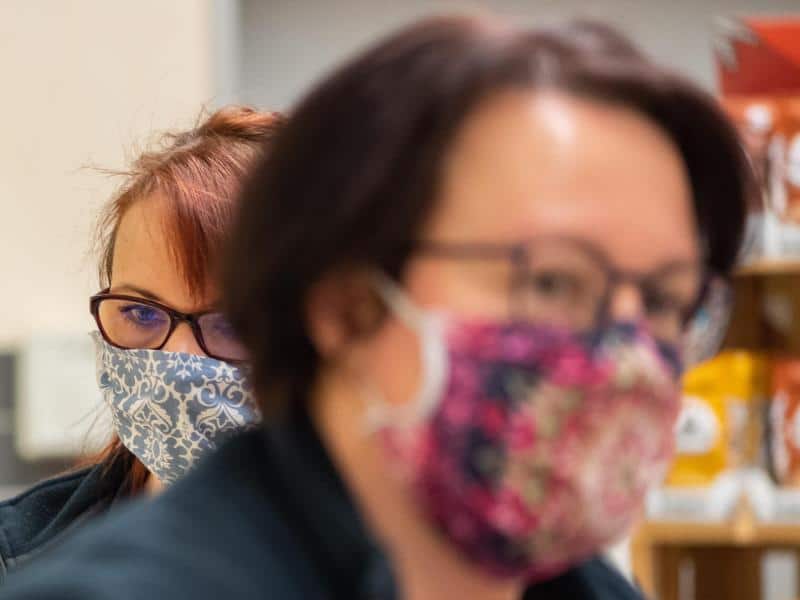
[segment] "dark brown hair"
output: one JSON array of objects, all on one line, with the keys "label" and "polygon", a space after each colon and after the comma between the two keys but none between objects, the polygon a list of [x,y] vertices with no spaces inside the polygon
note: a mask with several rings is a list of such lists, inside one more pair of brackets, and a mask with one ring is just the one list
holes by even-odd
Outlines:
[{"label": "dark brown hair", "polygon": [[[98,235],[101,256],[100,265],[101,286],[107,287],[111,282],[115,241],[120,222],[130,207],[138,201],[157,194],[160,202],[165,203],[166,221],[162,224],[179,271],[191,293],[199,298],[206,292],[217,268],[223,242],[230,230],[234,203],[246,174],[265,151],[283,122],[283,117],[277,113],[263,112],[244,106],[228,106],[215,111],[188,131],[163,134],[156,148],[141,154],[127,171],[121,173],[124,179],[118,191],[101,214]],[[144,465],[115,437],[98,455],[86,459],[85,464],[101,464],[120,481],[113,493],[120,495],[130,495],[138,492],[145,486],[149,473]]]},{"label": "dark brown hair", "polygon": [[309,288],[335,269],[372,266],[398,278],[436,201],[442,163],[455,133],[474,109],[490,95],[506,89],[549,89],[629,107],[662,128],[680,152],[691,182],[696,223],[709,268],[724,274],[732,268],[739,250],[745,218],[745,200],[751,189],[748,167],[734,130],[711,97],[690,82],[650,61],[623,36],[599,22],[579,22],[552,29],[519,29],[485,18],[448,17],[425,20],[397,32],[355,58],[312,89],[296,109],[288,126],[280,133],[270,159],[262,163],[244,190],[240,213],[223,268],[223,295],[232,321],[252,356],[254,382],[265,412],[284,403],[304,402],[315,378],[320,360],[308,336],[304,311]]}]

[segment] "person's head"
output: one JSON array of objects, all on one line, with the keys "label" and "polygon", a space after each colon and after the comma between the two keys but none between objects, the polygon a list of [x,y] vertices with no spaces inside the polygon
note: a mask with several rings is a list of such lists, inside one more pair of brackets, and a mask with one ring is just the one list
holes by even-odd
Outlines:
[{"label": "person's head", "polygon": [[[228,106],[215,111],[189,130],[163,135],[157,147],[138,156],[123,176],[120,188],[102,212],[98,232],[101,292],[91,303],[99,327],[110,344],[125,349],[157,349],[203,356],[208,354],[222,360],[244,359],[235,341],[220,335],[225,328],[218,314],[219,291],[214,282],[223,243],[229,232],[236,197],[250,168],[263,154],[283,121],[280,115],[240,106]],[[148,476],[148,471],[116,437],[100,457],[109,465],[123,465],[127,472],[126,491],[134,492],[141,488]],[[169,315],[161,311],[159,305],[187,314],[208,313],[196,322],[198,335],[189,322],[176,320],[172,329]]]},{"label": "person's head", "polygon": [[[404,29],[358,56],[315,87],[295,109],[269,160],[261,163],[243,193],[240,212],[223,269],[223,300],[233,325],[250,353],[256,390],[266,415],[282,408],[308,407],[368,509],[404,511],[382,465],[364,433],[371,407],[409,407],[420,391],[427,400],[402,413],[415,425],[392,441],[417,446],[405,458],[418,489],[451,537],[492,534],[481,543],[464,542],[475,557],[497,550],[508,560],[494,572],[519,572],[533,543],[512,544],[497,528],[536,533],[533,522],[568,523],[561,517],[526,511],[542,491],[560,489],[572,497],[548,506],[574,512],[571,532],[582,530],[589,493],[577,485],[599,485],[600,464],[581,482],[558,468],[573,469],[570,457],[581,456],[581,468],[628,443],[624,457],[663,463],[677,402],[674,352],[703,290],[706,274],[727,275],[734,265],[741,241],[750,176],[735,132],[707,93],[645,58],[624,37],[599,24],[579,23],[552,29],[517,29],[491,20],[437,17]],[[421,340],[407,316],[420,309],[448,314],[450,327],[445,360]],[[622,355],[591,354],[584,345],[599,331],[614,329],[617,343],[629,328],[605,325],[635,325],[638,341]],[[582,399],[602,383],[640,391],[598,399],[594,409],[580,410]],[[559,538],[550,556],[557,561],[565,545],[583,553],[585,539]],[[567,441],[552,432],[568,416],[578,437]],[[449,366],[447,385],[425,386],[429,373]],[[636,386],[657,381],[670,394],[648,396]],[[594,519],[594,528],[619,527],[628,521]],[[559,468],[551,444],[567,443]],[[656,415],[663,416],[649,442],[645,439]],[[496,507],[494,529],[486,525],[489,507]],[[651,381],[636,369],[659,371]],[[630,359],[630,380],[619,369]]]},{"label": "person's head", "polygon": [[[710,97],[688,82],[642,57],[624,37],[596,23],[574,23],[560,29],[515,30],[500,23],[466,18],[438,18],[410,27],[372,48],[322,82],[299,104],[268,162],[262,162],[246,191],[224,274],[224,296],[231,320],[251,353],[255,381],[266,410],[286,402],[303,402],[330,355],[320,344],[319,324],[328,317],[354,327],[364,311],[375,317],[367,305],[354,305],[346,293],[363,293],[363,273],[377,269],[400,281],[419,302],[461,312],[496,314],[506,309],[508,287],[490,261],[431,260],[419,242],[513,243],[535,238],[566,236],[587,241],[621,269],[645,272],[672,262],[698,261],[710,272],[726,275],[734,264],[741,241],[749,176],[736,134]],[[369,359],[389,364],[396,377],[414,379],[413,370],[403,368],[414,345],[393,343],[389,318],[370,336],[346,336],[348,343],[375,344]],[[642,310],[642,300],[621,289],[616,305],[632,319]],[[315,301],[325,292],[333,292],[327,303]]]}]

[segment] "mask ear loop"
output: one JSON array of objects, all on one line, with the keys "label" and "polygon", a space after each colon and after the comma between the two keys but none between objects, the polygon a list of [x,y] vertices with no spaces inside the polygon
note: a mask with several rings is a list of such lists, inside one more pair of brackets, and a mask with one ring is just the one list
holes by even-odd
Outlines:
[{"label": "mask ear loop", "polygon": [[394,406],[389,404],[380,390],[373,385],[365,384],[368,403],[366,418],[369,431],[373,433],[388,424],[401,428],[426,419],[437,407],[443,394],[449,367],[445,339],[445,320],[441,315],[423,310],[415,305],[395,282],[381,272],[375,272],[372,277],[376,290],[392,312],[406,325],[415,332],[419,341],[419,355],[421,367],[421,380],[414,398],[406,404]]},{"label": "mask ear loop", "polygon": [[105,385],[102,380],[102,376],[106,369],[108,350],[108,344],[103,338],[99,331],[92,331],[89,335],[93,342],[95,351],[95,375],[98,386],[102,389]]}]

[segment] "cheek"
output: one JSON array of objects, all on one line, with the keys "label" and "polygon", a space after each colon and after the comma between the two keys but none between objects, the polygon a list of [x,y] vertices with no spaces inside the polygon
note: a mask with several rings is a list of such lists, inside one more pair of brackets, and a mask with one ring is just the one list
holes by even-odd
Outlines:
[{"label": "cheek", "polygon": [[397,405],[408,403],[415,398],[420,385],[421,372],[419,337],[413,330],[393,319],[389,322],[364,346],[362,355],[363,365],[360,371],[368,377],[368,382],[376,387],[387,402]]}]

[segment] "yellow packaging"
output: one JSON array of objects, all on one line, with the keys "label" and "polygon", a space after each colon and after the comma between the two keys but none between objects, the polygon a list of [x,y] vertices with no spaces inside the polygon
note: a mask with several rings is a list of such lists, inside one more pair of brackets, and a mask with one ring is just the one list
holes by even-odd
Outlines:
[{"label": "yellow packaging", "polygon": [[676,456],[666,484],[673,486],[703,486],[711,484],[722,471],[755,462],[758,451],[758,411],[754,405],[764,392],[766,383],[764,360],[755,355],[743,352],[726,352],[686,373],[683,382],[683,407],[676,429]]}]

